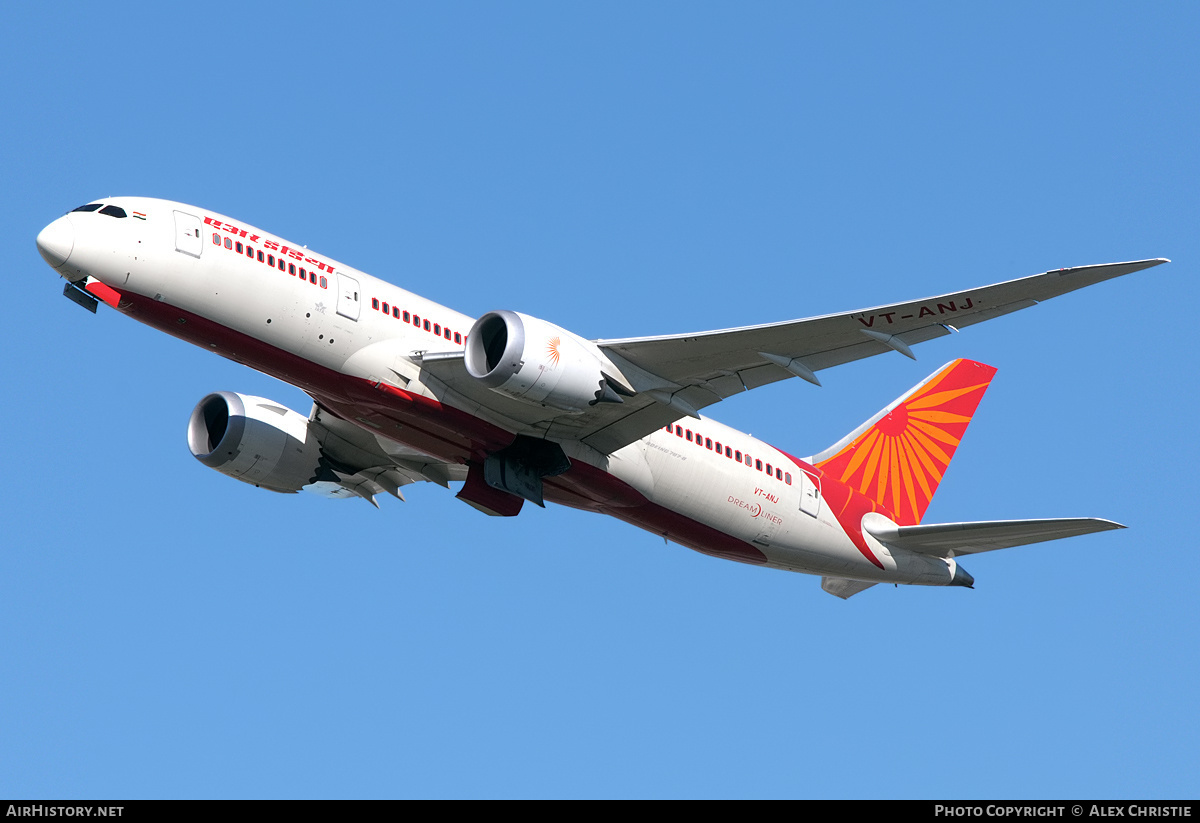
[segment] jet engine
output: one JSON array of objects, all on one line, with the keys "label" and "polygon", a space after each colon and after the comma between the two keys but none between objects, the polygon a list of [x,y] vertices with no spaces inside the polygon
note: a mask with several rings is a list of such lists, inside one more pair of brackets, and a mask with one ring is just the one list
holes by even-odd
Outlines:
[{"label": "jet engine", "polygon": [[204,397],[191,414],[188,425],[188,442],[191,453],[203,464],[235,479],[277,492],[294,493],[314,485],[325,468],[320,446],[312,432],[305,416],[263,398],[228,392],[217,392]]},{"label": "jet engine", "polygon": [[[576,413],[599,402],[623,402],[616,388],[622,385],[610,375],[617,371],[595,345],[551,323],[520,313],[509,311],[492,311],[479,318],[469,333],[465,350],[465,367],[470,375],[492,390],[523,401]],[[631,390],[621,387],[621,391],[628,394]]]}]

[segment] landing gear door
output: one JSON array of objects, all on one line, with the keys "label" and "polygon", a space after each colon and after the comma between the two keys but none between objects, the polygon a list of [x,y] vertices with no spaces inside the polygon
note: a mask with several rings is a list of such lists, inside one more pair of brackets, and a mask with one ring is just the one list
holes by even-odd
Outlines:
[{"label": "landing gear door", "polygon": [[818,478],[810,477],[806,472],[800,472],[801,491],[800,508],[802,512],[815,518],[819,515],[821,494]]},{"label": "landing gear door", "polygon": [[352,320],[358,320],[360,309],[360,302],[359,283],[354,279],[338,272],[337,277],[338,287],[337,314]]},{"label": "landing gear door", "polygon": [[194,257],[199,258],[203,249],[202,226],[200,218],[182,211],[174,211],[175,225],[175,239],[177,251]]}]

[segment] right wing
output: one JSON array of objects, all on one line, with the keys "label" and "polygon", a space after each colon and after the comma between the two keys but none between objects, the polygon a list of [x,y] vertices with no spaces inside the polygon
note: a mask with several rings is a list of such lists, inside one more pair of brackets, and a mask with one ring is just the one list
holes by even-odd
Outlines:
[{"label": "right wing", "polygon": [[619,402],[599,403],[578,414],[569,414],[501,396],[473,380],[464,369],[462,351],[425,353],[420,365],[428,379],[463,397],[459,407],[485,410],[536,436],[579,440],[607,455],[678,419],[735,394],[797,375],[819,385],[816,371],[895,350],[912,358],[911,346],[961,328],[1032,306],[1040,301],[1169,261],[1159,259],[1069,268],[934,297],[837,314],[740,328],[673,335],[593,341],[634,391]]},{"label": "right wing", "polygon": [[[913,358],[910,346],[968,326],[1026,308],[1052,297],[1170,261],[1157,259],[1067,268],[974,289],[891,305],[785,322],[691,334],[595,341],[600,348],[668,384],[660,390],[678,403],[678,411],[697,410],[739,392],[796,376],[820,385],[815,373],[824,369],[894,350]],[[642,421],[635,409],[628,407],[626,415],[585,435],[584,440],[608,452],[671,422],[668,415],[652,408]],[[622,410],[618,407],[606,409],[609,415]],[[638,382],[627,373],[636,388]]]},{"label": "right wing", "polygon": [[676,335],[595,341],[602,349],[615,353],[663,379],[685,385],[719,372],[738,376],[747,390],[794,375],[816,380],[810,373],[892,350],[911,355],[905,350],[911,345],[948,334],[950,328],[958,329],[1007,314],[1062,294],[1170,261],[1163,258],[1130,262],[1067,268],[978,288],[928,298],[831,315],[740,328]]}]

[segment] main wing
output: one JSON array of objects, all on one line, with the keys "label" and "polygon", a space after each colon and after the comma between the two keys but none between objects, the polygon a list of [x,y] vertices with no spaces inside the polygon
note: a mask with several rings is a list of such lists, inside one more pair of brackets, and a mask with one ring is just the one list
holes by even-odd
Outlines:
[{"label": "main wing", "polygon": [[927,298],[844,313],[748,327],[674,335],[594,341],[637,392],[620,403],[600,403],[579,414],[566,414],[502,397],[476,382],[465,372],[461,352],[426,353],[422,365],[431,387],[441,387],[524,427],[530,433],[562,439],[577,439],[605,454],[614,451],[685,415],[696,416],[699,410],[732,395],[797,375],[818,385],[817,371],[894,350],[912,358],[911,346],[1094,284],[1170,261],[1158,259],[1066,268],[992,285]]},{"label": "main wing", "polygon": [[451,481],[466,479],[465,466],[438,461],[421,452],[385,438],[378,438],[363,428],[344,420],[317,401],[309,417],[309,428],[320,444],[322,459],[317,482],[311,490],[332,497],[359,496],[378,506],[375,497],[384,492],[404,501],[402,489],[405,485],[426,481],[445,486]]}]

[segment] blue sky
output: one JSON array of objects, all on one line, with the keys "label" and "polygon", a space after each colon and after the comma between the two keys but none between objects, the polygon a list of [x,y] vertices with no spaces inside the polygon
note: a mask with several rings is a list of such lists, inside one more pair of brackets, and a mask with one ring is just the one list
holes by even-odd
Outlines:
[{"label": "blue sky", "polygon": [[[473,3],[378,6],[347,3],[208,9],[147,4],[9,8],[0,55],[4,181],[0,250],[10,289],[0,426],[8,449],[0,591],[0,796],[85,797],[1195,797],[1197,793],[1197,619],[1195,343],[1200,12],[1194,4],[642,4]],[[1127,523],[1129,530],[985,555],[967,562],[976,590],[877,587],[844,603],[820,591],[819,580],[706,558],[615,521],[555,507],[506,521],[483,517],[438,487],[409,488],[405,505],[273,495],[221,477],[188,455],[183,427],[194,404],[213,389],[264,395],[307,413],[301,392],[103,310],[94,318],[67,301],[33,245],[38,229],[76,204],[125,193],[191,202],[267,229],[473,315],[504,307],[540,316],[590,338],[681,332],[810,316],[951,291],[1065,266],[1164,256],[1176,261],[918,347],[919,363],[891,354],[822,373],[824,389],[789,380],[725,402],[710,414],[801,456],[821,450],[949,359],[970,356],[1000,369],[927,516],[927,521],[1097,515]]]}]

